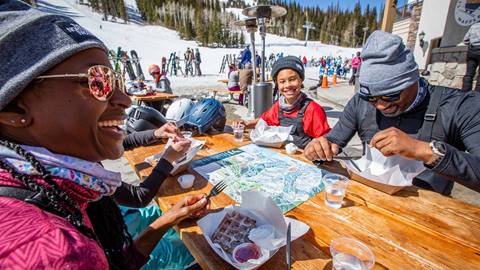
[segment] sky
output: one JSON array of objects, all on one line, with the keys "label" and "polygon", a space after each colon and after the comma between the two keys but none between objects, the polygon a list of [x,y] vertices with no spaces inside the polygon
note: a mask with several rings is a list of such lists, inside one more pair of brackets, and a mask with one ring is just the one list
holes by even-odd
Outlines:
[{"label": "sky", "polygon": [[[382,5],[385,5],[386,0],[294,0],[298,3],[299,3],[303,6],[317,6],[321,8],[322,9],[326,9],[331,3],[335,4],[338,2],[341,8],[344,9],[348,8],[348,9],[352,10],[354,6],[359,1],[363,10],[369,3],[371,7],[375,6],[377,7],[377,11],[380,11]],[[398,2],[398,6],[402,6],[408,1],[404,0],[399,0]]]}]

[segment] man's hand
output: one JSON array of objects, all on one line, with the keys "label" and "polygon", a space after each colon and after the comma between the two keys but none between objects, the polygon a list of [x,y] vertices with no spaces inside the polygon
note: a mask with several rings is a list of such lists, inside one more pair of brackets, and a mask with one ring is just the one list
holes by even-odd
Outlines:
[{"label": "man's hand", "polygon": [[429,162],[432,159],[433,153],[428,143],[423,141],[417,140],[404,132],[396,128],[393,127],[380,131],[374,135],[370,143],[370,147],[374,147],[378,149],[383,155],[388,157],[390,156],[397,155],[401,156],[406,159],[413,160],[423,161],[425,163]]},{"label": "man's hand", "polygon": [[172,165],[174,161],[175,161],[185,156],[185,154],[189,149],[191,145],[191,141],[187,139],[183,138],[175,137],[177,138],[174,138],[173,142],[165,151],[163,158],[170,162]]},{"label": "man's hand", "polygon": [[177,137],[183,138],[183,137],[179,129],[172,123],[167,123],[162,126],[154,131],[154,136],[158,139],[166,139],[171,138],[173,139]]},{"label": "man's hand", "polygon": [[200,217],[206,213],[209,208],[209,201],[205,197],[207,196],[204,194],[198,194],[194,195],[185,196],[181,201],[177,203],[164,214],[164,215],[169,217],[170,222],[174,225],[187,218]]},{"label": "man's hand", "polygon": [[330,142],[324,137],[320,137],[312,140],[305,148],[304,152],[304,156],[308,159],[312,161],[317,160],[326,160],[331,161],[335,155],[339,154],[339,146]]}]

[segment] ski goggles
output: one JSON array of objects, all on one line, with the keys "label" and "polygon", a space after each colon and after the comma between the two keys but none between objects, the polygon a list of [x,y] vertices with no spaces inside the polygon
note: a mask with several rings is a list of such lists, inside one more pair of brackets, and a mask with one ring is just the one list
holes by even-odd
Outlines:
[{"label": "ski goggles", "polygon": [[87,73],[71,74],[46,75],[42,76],[38,76],[36,79],[68,78],[87,79],[88,85],[90,92],[97,100],[102,101],[106,101],[110,99],[113,95],[115,90],[118,88],[120,91],[125,92],[124,79],[120,74],[115,73],[113,69],[109,67],[101,65],[96,65],[88,68]]},{"label": "ski goggles", "polygon": [[367,101],[368,102],[375,103],[379,100],[381,100],[387,102],[392,102],[396,101],[400,99],[401,93],[403,91],[398,91],[398,92],[388,95],[376,96],[372,96],[364,94],[363,95],[360,91],[359,93],[359,97],[363,100]]}]

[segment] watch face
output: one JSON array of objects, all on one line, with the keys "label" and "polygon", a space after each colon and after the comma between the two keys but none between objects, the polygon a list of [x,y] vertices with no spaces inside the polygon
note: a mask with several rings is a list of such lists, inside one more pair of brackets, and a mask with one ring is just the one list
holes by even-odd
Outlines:
[{"label": "watch face", "polygon": [[445,146],[442,142],[436,141],[435,140],[433,144],[434,146],[439,152],[438,154],[444,155],[446,151]]},{"label": "watch face", "polygon": [[471,2],[477,2],[479,1],[458,0],[458,1],[455,7],[455,16],[456,22],[460,25],[464,26],[468,26],[480,21],[480,3],[468,3]]}]

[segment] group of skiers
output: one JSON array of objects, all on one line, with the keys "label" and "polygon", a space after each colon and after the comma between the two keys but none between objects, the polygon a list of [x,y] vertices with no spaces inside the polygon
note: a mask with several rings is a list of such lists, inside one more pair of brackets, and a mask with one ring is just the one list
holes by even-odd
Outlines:
[{"label": "group of skiers", "polygon": [[192,76],[201,76],[202,74],[200,65],[201,63],[201,56],[198,48],[197,47],[194,51],[193,47],[192,49],[188,48],[184,54],[185,68],[184,76],[188,76],[189,74]]}]

